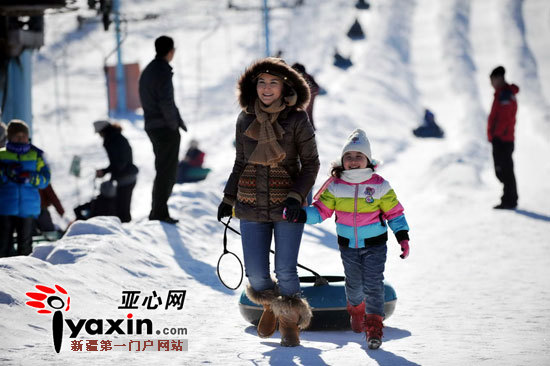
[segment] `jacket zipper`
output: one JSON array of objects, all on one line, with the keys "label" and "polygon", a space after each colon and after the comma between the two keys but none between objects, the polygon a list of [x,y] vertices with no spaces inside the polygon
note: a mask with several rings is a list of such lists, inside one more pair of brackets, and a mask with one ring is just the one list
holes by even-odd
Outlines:
[{"label": "jacket zipper", "polygon": [[358,194],[358,190],[359,186],[357,184],[355,187],[354,210],[354,224],[355,244],[355,248],[358,248],[358,242],[357,223],[357,206]]}]

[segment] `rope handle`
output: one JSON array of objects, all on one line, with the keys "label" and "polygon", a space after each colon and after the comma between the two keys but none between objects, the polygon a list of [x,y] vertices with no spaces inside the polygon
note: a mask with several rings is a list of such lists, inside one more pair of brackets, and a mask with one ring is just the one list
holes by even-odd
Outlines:
[{"label": "rope handle", "polygon": [[[244,268],[241,261],[237,255],[227,249],[227,230],[229,229],[241,237],[241,233],[229,225],[232,217],[229,217],[227,223],[220,221],[225,227],[224,231],[223,244],[223,253],[220,257],[218,261],[217,272],[219,278],[223,285],[228,288],[234,290],[239,287],[243,280],[244,272]],[[219,273],[219,265],[222,258],[226,254],[230,254],[234,256],[238,261],[241,267],[241,279],[238,285],[234,288],[227,286],[222,279]],[[297,262],[297,267],[305,270],[313,274],[316,277],[315,286],[324,285],[328,284],[328,281],[316,272],[298,263]],[[271,254],[275,254],[274,250],[270,249]]]},{"label": "rope handle", "polygon": [[[244,268],[242,262],[236,254],[232,252],[227,249],[227,229],[231,230],[239,235],[241,234],[231,227],[229,225],[231,218],[230,216],[226,224],[220,220],[225,227],[224,231],[223,244],[223,254],[219,257],[216,270],[217,271],[217,275],[221,283],[227,288],[232,290],[236,290],[240,286],[243,281],[244,275]],[[223,256],[229,254],[236,258],[240,266],[241,272],[240,279],[238,283],[235,287],[231,287],[224,282],[220,274],[220,264]]]}]

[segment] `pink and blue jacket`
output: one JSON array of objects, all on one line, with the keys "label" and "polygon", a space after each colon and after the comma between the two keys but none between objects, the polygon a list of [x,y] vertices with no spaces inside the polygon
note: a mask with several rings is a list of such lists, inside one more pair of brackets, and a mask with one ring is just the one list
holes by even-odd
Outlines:
[{"label": "pink and blue jacket", "polygon": [[346,181],[345,175],[341,178],[331,177],[323,186],[315,196],[313,205],[306,208],[307,219],[306,223],[311,224],[319,223],[330,217],[335,213],[338,239],[338,245],[354,248],[360,248],[387,243],[387,224],[392,229],[398,241],[409,239],[408,234],[409,228],[404,215],[404,209],[398,200],[394,191],[386,180],[368,169],[363,169],[363,175],[366,179],[357,183]]}]

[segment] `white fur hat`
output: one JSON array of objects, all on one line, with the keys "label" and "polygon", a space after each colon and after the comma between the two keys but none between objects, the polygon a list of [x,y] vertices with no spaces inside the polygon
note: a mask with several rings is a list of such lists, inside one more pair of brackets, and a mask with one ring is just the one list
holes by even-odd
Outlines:
[{"label": "white fur hat", "polygon": [[344,144],[341,156],[343,157],[344,154],[349,151],[358,151],[366,155],[370,162],[374,162],[373,161],[371,153],[370,143],[367,137],[365,132],[361,129],[356,129],[349,135],[345,144]]}]

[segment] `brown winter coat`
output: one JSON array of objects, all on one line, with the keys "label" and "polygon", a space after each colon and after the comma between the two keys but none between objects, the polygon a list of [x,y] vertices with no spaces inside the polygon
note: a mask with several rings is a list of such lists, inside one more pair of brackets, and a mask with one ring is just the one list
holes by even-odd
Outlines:
[{"label": "brown winter coat", "polygon": [[[243,110],[238,117],[236,129],[236,157],[232,172],[224,190],[224,201],[235,206],[235,214],[240,219],[263,222],[281,221],[285,198],[292,197],[303,203],[314,183],[319,169],[319,161],[314,131],[306,113],[303,109],[309,104],[309,89],[304,79],[294,70],[280,59],[266,58],[252,64],[241,77],[238,83],[239,102]],[[244,135],[246,130],[255,119],[253,106],[257,97],[256,86],[256,77],[261,73],[269,73],[283,78],[285,86],[283,92],[284,96],[293,90],[297,93],[297,101],[295,106],[287,108],[280,113],[278,122],[285,132],[278,142],[286,153],[286,158],[275,167],[247,163],[258,142]]]}]

